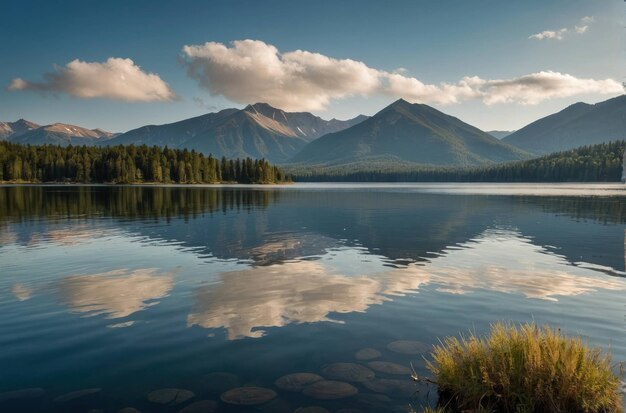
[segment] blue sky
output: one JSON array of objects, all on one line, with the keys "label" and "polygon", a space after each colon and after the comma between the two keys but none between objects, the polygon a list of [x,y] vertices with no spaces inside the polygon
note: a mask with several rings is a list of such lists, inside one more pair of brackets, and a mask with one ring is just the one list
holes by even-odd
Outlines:
[{"label": "blue sky", "polygon": [[[469,2],[436,0],[390,1],[140,1],[56,1],[2,0],[0,7],[3,23],[0,27],[0,120],[11,121],[22,117],[41,124],[63,122],[121,132],[141,125],[166,123],[229,107],[242,107],[259,99],[290,110],[309,110],[325,118],[349,118],[361,113],[370,115],[399,97],[430,104],[483,129],[515,129],[577,101],[598,102],[622,93],[615,86],[625,80],[626,3],[620,0],[530,0],[519,2],[478,0]],[[117,70],[130,69],[136,80],[132,87],[116,84]],[[193,56],[183,51],[184,46],[197,46]],[[66,65],[76,59],[87,64],[70,68]],[[275,63],[271,71],[263,66],[267,60]],[[256,70],[241,67],[248,60]],[[231,65],[233,57],[239,59],[240,66]],[[232,42],[247,39],[256,41],[238,44]]]}]

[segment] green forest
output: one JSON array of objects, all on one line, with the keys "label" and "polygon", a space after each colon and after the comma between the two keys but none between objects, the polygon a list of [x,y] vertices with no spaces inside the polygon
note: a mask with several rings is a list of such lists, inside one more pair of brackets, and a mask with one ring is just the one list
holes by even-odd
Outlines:
[{"label": "green forest", "polygon": [[286,170],[295,181],[308,182],[338,181],[345,182],[617,182],[621,180],[623,155],[626,144],[623,140],[608,143],[586,146],[575,149],[547,155],[534,159],[466,168],[450,167],[437,167],[385,164],[374,167],[356,166],[298,167]]},{"label": "green forest", "polygon": [[143,146],[120,146],[106,147],[84,146],[71,146],[65,147],[50,145],[37,146],[23,145],[2,141],[0,145],[0,181],[21,182],[118,183],[122,184],[143,183],[227,183],[231,182],[261,184],[284,182],[288,180],[282,170],[263,159],[255,160],[250,158],[240,159],[217,159],[195,151]]},{"label": "green forest", "polygon": [[623,155],[626,143],[622,141],[592,145],[528,160],[469,168],[420,166],[387,163],[370,166],[357,165],[316,167],[299,167],[287,169],[289,176],[281,169],[264,160],[214,158],[195,151],[143,146],[119,146],[109,147],[71,146],[65,147],[50,145],[37,146],[23,145],[2,141],[0,145],[0,182],[29,182],[114,183],[128,184],[137,183],[249,183],[258,184],[287,182],[291,179],[302,182],[324,182],[332,181],[355,182],[617,182],[621,179]]}]

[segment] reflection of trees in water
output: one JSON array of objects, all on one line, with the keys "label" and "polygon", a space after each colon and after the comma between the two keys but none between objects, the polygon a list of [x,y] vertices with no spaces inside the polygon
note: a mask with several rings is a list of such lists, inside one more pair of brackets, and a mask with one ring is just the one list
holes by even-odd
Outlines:
[{"label": "reflection of trees in water", "polygon": [[202,213],[234,210],[239,211],[249,211],[256,208],[265,208],[279,196],[279,191],[254,190],[233,188],[181,187],[149,187],[129,186],[113,187],[91,186],[44,187],[38,186],[0,187],[0,219],[14,221],[19,221],[36,217],[58,218],[63,217],[78,217],[86,215],[93,215],[132,218],[170,218],[175,217],[194,218]]},{"label": "reflection of trees in water", "polygon": [[[0,187],[0,245],[32,238],[25,232],[46,233],[57,229],[52,224],[63,218],[75,229],[77,221],[102,226],[103,221],[84,219],[93,216],[131,219],[136,222],[125,224],[125,228],[152,238],[180,242],[220,258],[250,259],[259,264],[268,264],[308,255],[316,255],[341,243],[359,245],[393,260],[404,259],[420,260],[449,246],[462,243],[495,226],[517,228],[543,245],[554,245],[575,261],[590,254],[589,234],[604,230],[605,237],[612,237],[605,224],[626,223],[626,204],[621,197],[550,197],[453,195],[382,190],[275,189],[266,187],[261,190],[239,187],[83,186],[44,187],[32,186],[13,187]],[[194,220],[193,225],[152,225],[148,230],[141,220]],[[10,233],[18,228],[2,229],[9,222],[29,222],[15,234]],[[619,267],[609,258],[599,258],[597,264]],[[590,222],[587,226],[579,225],[571,220]],[[47,218],[36,223],[32,218]],[[560,235],[566,229],[568,237]],[[554,214],[565,218],[553,219]]]},{"label": "reflection of trees in water", "polygon": [[205,212],[250,211],[259,207],[263,208],[279,200],[305,207],[347,209],[356,214],[388,208],[399,210],[413,208],[416,212],[432,206],[447,209],[453,205],[456,210],[455,215],[471,212],[493,203],[522,204],[540,207],[544,212],[552,212],[569,216],[575,219],[590,219],[602,223],[626,223],[626,202],[620,197],[501,197],[459,196],[391,192],[345,191],[304,191],[256,190],[247,188],[203,187],[122,186],[118,187],[88,186],[9,186],[0,188],[0,219],[18,220],[35,217],[61,217],[87,215],[96,215],[118,217],[130,217],[168,218],[172,217],[193,218]]},{"label": "reflection of trees in water", "polygon": [[626,199],[623,197],[523,197],[520,201],[534,206],[538,206],[544,212],[567,216],[576,220],[591,220],[598,223],[605,224],[626,224]]}]

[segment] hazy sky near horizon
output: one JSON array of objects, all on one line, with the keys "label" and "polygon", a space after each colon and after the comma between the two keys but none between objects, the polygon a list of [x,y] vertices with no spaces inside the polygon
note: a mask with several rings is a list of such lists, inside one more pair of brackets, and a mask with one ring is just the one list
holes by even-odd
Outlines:
[{"label": "hazy sky near horizon", "polygon": [[428,104],[485,130],[512,130],[578,101],[593,103],[624,93],[620,83],[626,80],[626,3],[621,0],[529,0],[521,2],[494,0],[457,1],[435,0],[378,1],[260,1],[256,0],[176,1],[2,0],[0,14],[5,17],[0,28],[0,121],[12,121],[23,118],[42,124],[61,122],[122,132],[142,125],[167,123],[213,111],[263,101],[290,111],[308,110],[322,117],[345,119],[361,114],[371,115],[398,98]]}]

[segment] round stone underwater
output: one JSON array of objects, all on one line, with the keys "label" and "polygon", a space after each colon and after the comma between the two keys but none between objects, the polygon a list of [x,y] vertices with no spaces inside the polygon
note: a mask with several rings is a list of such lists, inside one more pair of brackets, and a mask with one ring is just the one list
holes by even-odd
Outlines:
[{"label": "round stone underwater", "polygon": [[367,363],[368,367],[376,372],[378,372],[393,375],[406,375],[410,376],[412,372],[410,368],[406,366],[396,363],[385,361],[372,361]]},{"label": "round stone underwater", "polygon": [[275,384],[279,389],[292,392],[300,392],[306,387],[316,382],[324,379],[325,378],[313,373],[301,372],[299,373],[294,373],[283,376],[276,380]]},{"label": "round stone underwater", "polygon": [[355,359],[362,361],[372,360],[381,357],[381,352],[373,348],[365,348],[361,349],[355,353]]},{"label": "round stone underwater", "polygon": [[303,394],[316,399],[325,400],[331,400],[345,398],[353,396],[358,393],[358,389],[349,383],[331,380],[322,380],[324,381],[319,381],[307,387],[303,390]]},{"label": "round stone underwater", "polygon": [[275,398],[276,394],[273,390],[260,387],[251,386],[249,387],[239,387],[227,391],[220,396],[221,400],[225,403],[234,405],[249,406],[263,404]]},{"label": "round stone underwater", "polygon": [[386,346],[389,350],[400,354],[410,355],[414,355],[423,354],[429,352],[432,347],[422,342],[416,341],[403,340],[399,340],[390,343]]},{"label": "round stone underwater", "polygon": [[338,363],[333,363],[323,368],[322,373],[326,379],[354,382],[362,382],[371,380],[375,377],[375,373],[371,370],[363,365],[352,363],[345,363],[342,362]]}]

